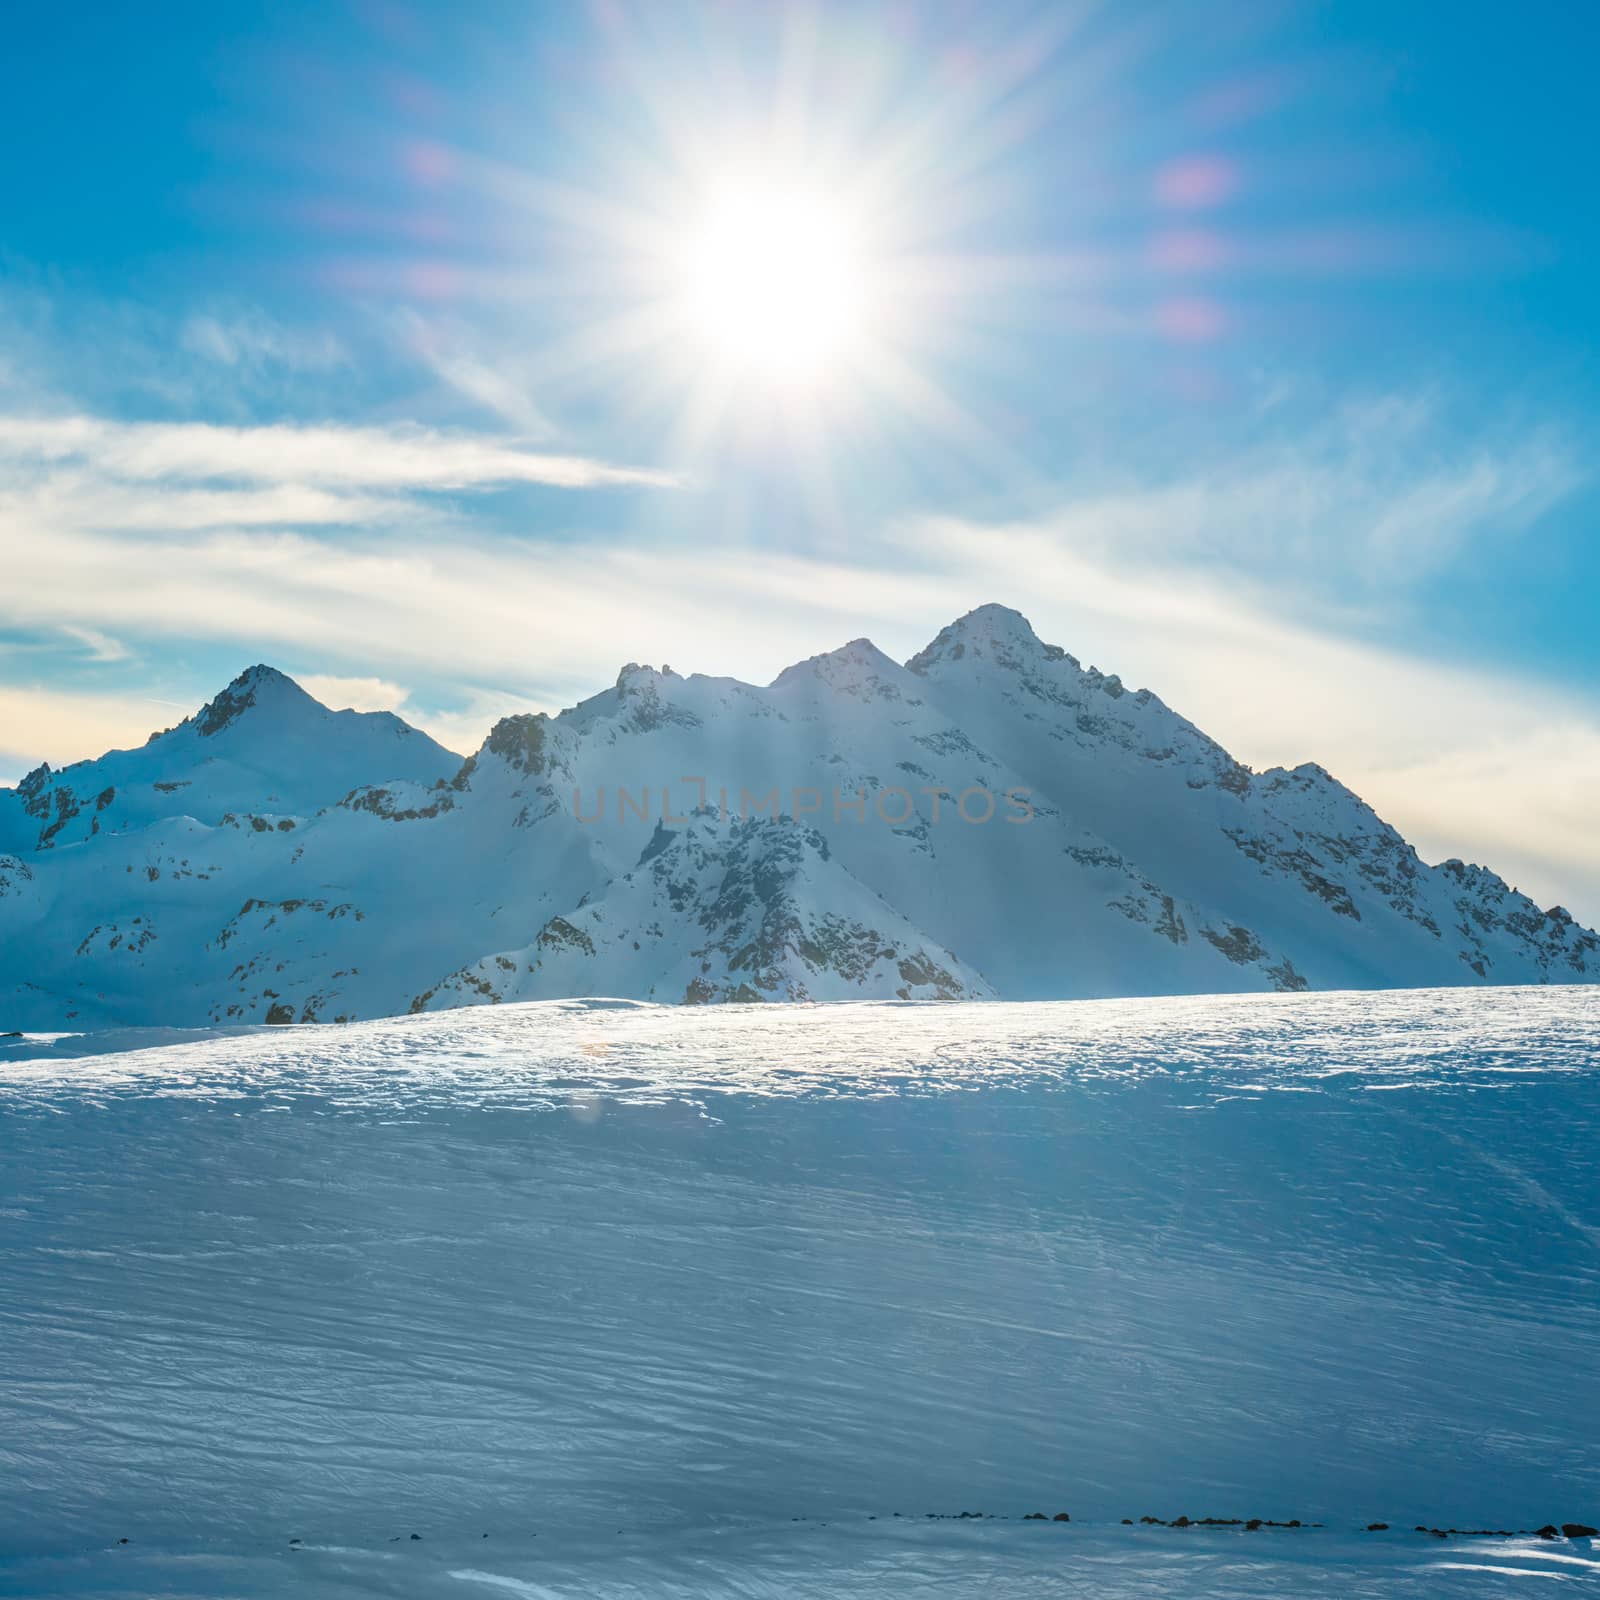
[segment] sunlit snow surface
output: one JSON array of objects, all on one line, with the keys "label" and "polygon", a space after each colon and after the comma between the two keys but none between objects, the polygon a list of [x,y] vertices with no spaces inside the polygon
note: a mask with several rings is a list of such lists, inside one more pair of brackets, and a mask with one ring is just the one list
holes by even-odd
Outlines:
[{"label": "sunlit snow surface", "polygon": [[[0,1040],[0,1589],[8,1593],[438,1595],[1482,1595],[1600,1582],[1600,1558],[1587,1542],[1418,1536],[1412,1524],[1523,1529],[1600,1514],[1600,992],[1520,989],[983,1006],[665,1009],[597,1002],[479,1009],[368,1023],[197,1038]],[[1121,1527],[1144,1513],[1325,1522],[1296,1532]],[[926,1513],[1065,1511],[1071,1524],[929,1521]]]}]

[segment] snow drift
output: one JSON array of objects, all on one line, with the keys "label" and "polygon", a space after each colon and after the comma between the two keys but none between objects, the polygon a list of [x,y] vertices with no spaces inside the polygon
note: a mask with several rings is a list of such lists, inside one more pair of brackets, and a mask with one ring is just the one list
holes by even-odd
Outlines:
[{"label": "snow drift", "polygon": [[[94,1041],[0,1040],[0,1131],[9,1175],[0,1269],[5,1304],[0,1588],[75,1592],[281,1593],[319,1573],[318,1593],[469,1594],[480,1583],[529,1594],[973,1593],[985,1574],[1021,1593],[1377,1594],[1446,1592],[1434,1565],[1460,1567],[1460,1593],[1503,1592],[1472,1571],[1588,1573],[1587,1547],[1562,1543],[1559,1567],[1531,1541],[1435,1540],[1412,1526],[1513,1529],[1600,1518],[1600,1234],[1590,1160],[1600,1125],[1595,992],[1510,989],[1016,1005],[665,1008],[601,1002],[516,1005],[84,1056]],[[1144,1515],[1318,1521],[1300,1532],[1122,1527]],[[1013,1520],[976,1530],[926,1520],[965,1510]],[[1073,1518],[1046,1531],[1016,1519],[1036,1511]]]}]

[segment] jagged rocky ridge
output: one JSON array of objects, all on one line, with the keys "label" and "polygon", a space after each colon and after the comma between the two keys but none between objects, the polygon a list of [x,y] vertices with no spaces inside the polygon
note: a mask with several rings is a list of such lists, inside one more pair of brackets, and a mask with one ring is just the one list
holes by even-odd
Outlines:
[{"label": "jagged rocky ridge", "polygon": [[667,1001],[1024,998],[1248,990],[1596,981],[1600,940],[1558,907],[1543,911],[1482,866],[1428,864],[1360,799],[1315,765],[1253,773],[1147,690],[1134,691],[1040,640],[1017,612],[987,605],[958,620],[903,666],[863,639],[789,668],[767,687],[628,665],[612,688],[561,714],[506,717],[464,763],[394,716],[329,711],[272,668],[253,667],[193,717],[138,749],[30,776],[0,799],[0,1028],[323,1021],[514,999],[600,994]]}]

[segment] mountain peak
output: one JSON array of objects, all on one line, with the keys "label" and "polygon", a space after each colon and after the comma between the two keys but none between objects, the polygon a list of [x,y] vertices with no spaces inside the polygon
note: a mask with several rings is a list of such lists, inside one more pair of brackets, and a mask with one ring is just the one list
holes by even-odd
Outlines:
[{"label": "mountain peak", "polygon": [[1034,660],[1068,660],[1075,668],[1080,664],[1059,647],[1043,644],[1024,614],[997,603],[988,603],[968,612],[941,630],[934,640],[906,663],[909,670],[921,674],[936,665],[973,656],[994,661],[1003,666],[1016,667]]},{"label": "mountain peak", "polygon": [[970,633],[980,633],[992,637],[1012,637],[1025,642],[1036,644],[1040,642],[1029,620],[1019,610],[991,601],[977,607],[957,619],[953,625]]},{"label": "mountain peak", "polygon": [[315,707],[318,703],[292,679],[277,669],[263,663],[258,663],[244,670],[197,713],[195,719],[196,732],[202,737],[213,737],[237,721],[244,712],[266,700],[285,705],[303,702],[306,706]]},{"label": "mountain peak", "polygon": [[1496,983],[1600,983],[1600,936],[1457,860],[1433,868],[1366,805],[1315,764],[1255,775],[1154,696],[1069,661],[1011,608],[987,604],[952,621],[906,671],[860,637],[788,669],[771,688],[629,664],[612,687],[556,716],[522,712],[502,719],[464,764],[389,713],[329,710],[268,665],[256,664],[156,745],[36,774],[0,797],[0,1003],[31,1027],[57,1029],[87,1017],[175,1024],[370,1015],[435,1005],[606,993],[640,999],[743,1000],[1004,995],[1012,999]]},{"label": "mountain peak", "polygon": [[283,683],[298,687],[288,675],[267,663],[257,663],[243,670],[232,682],[229,687],[238,690],[250,689],[264,684]]},{"label": "mountain peak", "polygon": [[628,661],[619,671],[614,686],[620,696],[625,698],[631,694],[650,692],[664,677],[673,676],[669,668],[659,670],[651,665]]},{"label": "mountain peak", "polygon": [[832,687],[857,691],[863,686],[889,684],[901,674],[902,668],[867,638],[860,637],[830,651],[805,659],[786,668],[774,681],[771,687],[777,688],[815,680],[826,683]]},{"label": "mountain peak", "polygon": [[518,713],[499,719],[485,740],[479,755],[495,754],[517,771],[534,775],[542,771],[545,763],[544,752],[550,721],[548,714],[542,713]]}]

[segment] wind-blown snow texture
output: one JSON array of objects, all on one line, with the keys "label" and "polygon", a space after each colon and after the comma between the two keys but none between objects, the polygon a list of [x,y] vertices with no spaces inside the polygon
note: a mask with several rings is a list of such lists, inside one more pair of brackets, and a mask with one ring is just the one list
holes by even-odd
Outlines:
[{"label": "wind-blown snow texture", "polygon": [[[1412,1524],[1516,1530],[1600,1518],[1600,1230],[1592,1157],[1600,1131],[1600,993],[1510,989],[1013,1005],[669,1008],[598,1002],[521,1005],[82,1055],[108,1040],[0,1040],[6,1208],[0,1231],[0,1590],[11,1593],[422,1595],[1485,1595],[1600,1574],[1587,1542],[1418,1536]],[[1145,1514],[1322,1521],[1320,1531],[1121,1527]],[[928,1522],[962,1511],[1070,1513],[1071,1524]]]},{"label": "wind-blown snow texture", "polygon": [[1253,773],[1146,690],[1135,693],[1038,638],[1018,613],[987,605],[955,622],[903,667],[862,640],[788,669],[769,687],[628,665],[611,689],[558,716],[507,717],[464,765],[392,716],[328,712],[270,668],[252,668],[193,718],[144,747],[54,773],[42,767],[0,802],[0,1026],[42,1027],[340,1020],[501,1001],[606,994],[667,1001],[1009,998],[1596,981],[1600,941],[1558,907],[1543,911],[1486,869],[1453,861],[1431,868],[1356,796],[1315,765]]}]

